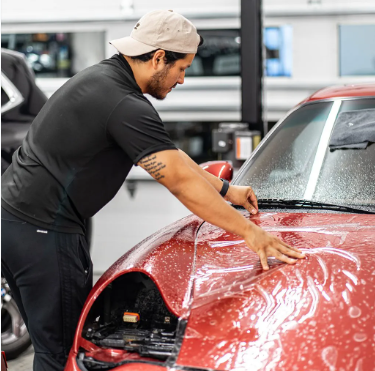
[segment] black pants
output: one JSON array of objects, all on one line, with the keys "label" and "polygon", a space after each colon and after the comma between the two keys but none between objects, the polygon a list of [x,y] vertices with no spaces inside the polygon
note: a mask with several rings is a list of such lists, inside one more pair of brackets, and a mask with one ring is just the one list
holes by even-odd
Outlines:
[{"label": "black pants", "polygon": [[44,371],[63,370],[72,344],[77,323],[84,303],[92,287],[92,265],[85,237],[79,234],[71,234],[48,231],[23,221],[2,209],[2,232],[1,236],[2,248],[2,274],[6,279],[30,334],[35,352],[34,363],[33,367],[34,371]]}]

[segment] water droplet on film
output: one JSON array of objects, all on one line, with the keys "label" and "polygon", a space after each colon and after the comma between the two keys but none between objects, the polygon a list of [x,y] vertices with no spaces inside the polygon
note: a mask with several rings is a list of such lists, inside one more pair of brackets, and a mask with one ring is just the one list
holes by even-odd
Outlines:
[{"label": "water droplet on film", "polygon": [[348,313],[351,318],[357,318],[361,315],[361,311],[358,307],[354,306],[349,308]]}]

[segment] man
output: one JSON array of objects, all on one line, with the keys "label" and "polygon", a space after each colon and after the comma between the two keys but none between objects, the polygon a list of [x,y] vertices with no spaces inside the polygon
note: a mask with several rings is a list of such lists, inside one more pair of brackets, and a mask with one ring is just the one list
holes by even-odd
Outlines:
[{"label": "man", "polygon": [[34,370],[62,370],[69,351],[80,312],[92,283],[92,265],[87,250],[83,220],[92,216],[112,199],[123,183],[133,164],[139,165],[165,186],[191,211],[207,221],[243,237],[249,247],[259,255],[263,268],[268,269],[267,256],[274,256],[287,263],[293,263],[304,255],[267,233],[241,215],[223,199],[242,205],[253,214],[257,213],[257,200],[251,188],[231,186],[204,171],[172,143],[157,112],[143,94],[147,93],[159,99],[164,99],[173,88],[184,82],[185,71],[192,63],[201,39],[192,23],[174,11],[154,11],[141,18],[134,28],[130,36],[110,42],[120,53],[75,75],[49,99],[31,126],[28,136],[13,157],[13,163],[3,176],[2,203],[3,249],[2,268],[30,332],[35,351]]}]

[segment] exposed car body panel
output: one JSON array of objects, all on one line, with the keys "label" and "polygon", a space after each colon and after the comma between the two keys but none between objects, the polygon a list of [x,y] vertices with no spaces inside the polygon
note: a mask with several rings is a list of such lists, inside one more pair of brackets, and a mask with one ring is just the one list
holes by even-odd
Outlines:
[{"label": "exposed car body panel", "polygon": [[[118,277],[126,273],[135,271],[144,273],[152,278],[160,291],[165,302],[170,311],[178,317],[182,317],[186,316],[187,303],[189,302],[191,290],[194,256],[194,246],[196,233],[199,227],[203,222],[200,218],[191,215],[176,222],[154,234],[136,246],[114,263],[101,277],[97,282],[88,297],[77,328],[75,341],[72,347],[76,353],[81,345],[78,341],[81,337],[82,328],[89,310],[96,299],[106,286]],[[157,260],[158,264],[154,264]]]},{"label": "exposed car body panel", "polygon": [[[156,233],[139,244],[122,257],[110,267],[97,283],[96,286],[101,286],[111,281],[117,276],[126,272],[135,271],[143,272],[152,277],[161,292],[164,299],[169,309],[175,314],[180,317],[184,315],[184,306],[181,300],[181,293],[188,292],[193,266],[194,244],[197,230],[203,222],[199,217],[192,215],[178,221]],[[153,264],[158,260],[158,265]]]},{"label": "exposed car body panel", "polygon": [[375,302],[375,216],[346,214],[263,213],[250,219],[265,229],[275,234],[286,242],[307,252],[308,258],[297,262],[295,266],[282,264],[274,259],[269,271],[262,271],[258,256],[249,250],[240,238],[207,224],[200,229],[198,237],[196,267],[192,308],[177,364],[194,367],[203,367],[218,370],[255,370],[300,370],[304,369],[319,370],[372,370],[375,364],[374,344]]}]

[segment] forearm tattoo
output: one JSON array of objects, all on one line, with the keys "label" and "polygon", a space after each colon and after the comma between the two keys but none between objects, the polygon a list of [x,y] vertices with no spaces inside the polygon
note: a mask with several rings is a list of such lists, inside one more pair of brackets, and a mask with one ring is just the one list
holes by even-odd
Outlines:
[{"label": "forearm tattoo", "polygon": [[160,173],[162,169],[166,168],[166,165],[161,162],[156,160],[156,155],[152,155],[150,156],[144,157],[140,162],[140,163],[148,173],[152,176],[158,181],[164,178],[166,177]]}]

